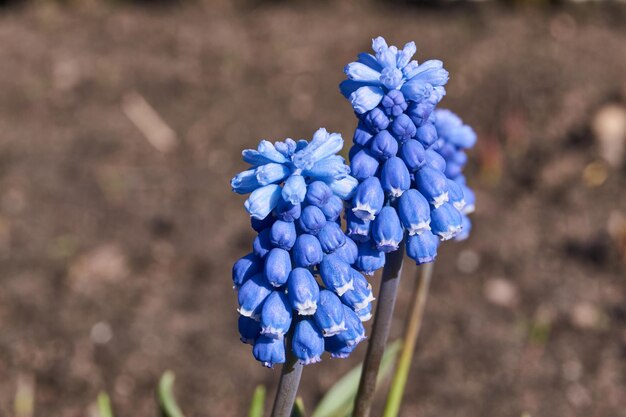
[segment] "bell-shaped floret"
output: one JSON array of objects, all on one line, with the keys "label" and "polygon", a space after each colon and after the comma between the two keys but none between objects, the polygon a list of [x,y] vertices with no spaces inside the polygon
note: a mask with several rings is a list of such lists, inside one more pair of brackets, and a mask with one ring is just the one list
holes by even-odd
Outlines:
[{"label": "bell-shaped floret", "polygon": [[282,292],[275,291],[268,296],[263,305],[260,320],[262,334],[273,338],[282,339],[291,326],[292,318],[292,309],[287,295]]},{"label": "bell-shaped floret", "polygon": [[280,248],[288,251],[292,248],[295,243],[297,236],[295,224],[292,222],[286,222],[281,220],[277,220],[272,226],[270,230],[270,241],[274,247]]},{"label": "bell-shaped floret", "polygon": [[327,254],[324,257],[320,265],[320,274],[324,283],[328,289],[334,291],[340,296],[348,290],[353,288],[353,281],[350,272],[350,266],[343,258],[336,254]]},{"label": "bell-shaped floret", "polygon": [[269,163],[264,165],[259,166],[255,171],[255,175],[259,184],[259,185],[263,186],[276,183],[281,181],[289,175],[291,171],[287,165],[279,163]]},{"label": "bell-shaped floret", "polygon": [[373,220],[383,207],[384,201],[384,193],[379,179],[375,177],[371,177],[360,183],[352,200],[353,209],[352,210],[355,216],[363,220]]},{"label": "bell-shaped floret", "polygon": [[372,242],[366,242],[358,244],[358,256],[355,265],[356,269],[367,275],[373,275],[375,271],[383,267],[385,263],[385,253],[372,246]]},{"label": "bell-shaped floret", "polygon": [[322,206],[321,209],[325,216],[328,221],[334,221],[339,218],[340,215],[343,210],[343,201],[337,196],[333,195],[328,200],[325,205]]},{"label": "bell-shaped floret", "polygon": [[259,233],[265,229],[271,227],[271,226],[276,219],[273,215],[270,214],[263,219],[258,219],[254,217],[250,217],[251,223],[251,227],[258,233]]},{"label": "bell-shaped floret", "polygon": [[348,346],[346,343],[336,336],[330,337],[324,337],[325,346],[325,350],[330,353],[332,358],[347,358],[357,346],[355,345]]},{"label": "bell-shaped floret", "polygon": [[462,241],[468,238],[472,228],[472,224],[471,221],[467,215],[462,215],[462,228],[460,232],[455,236],[455,240],[458,241]]},{"label": "bell-shaped floret", "polygon": [[260,335],[261,331],[261,326],[259,322],[249,317],[244,316],[240,315],[238,321],[238,328],[240,336],[240,340],[244,343],[254,345],[255,342]]},{"label": "bell-shaped floret", "polygon": [[397,250],[399,245],[403,238],[403,232],[399,217],[393,207],[388,206],[383,208],[372,224],[372,238],[376,243],[377,249],[386,253]]},{"label": "bell-shaped floret", "polygon": [[320,208],[313,206],[308,206],[303,209],[299,220],[299,224],[302,230],[306,233],[316,235],[322,228],[326,223],[326,218]]},{"label": "bell-shaped floret", "polygon": [[372,287],[363,275],[352,268],[351,273],[353,277],[354,288],[344,293],[341,297],[342,302],[354,310],[357,311],[365,308],[375,299],[372,292]]},{"label": "bell-shaped floret", "polygon": [[368,149],[362,149],[354,155],[351,161],[351,171],[352,175],[359,180],[364,180],[371,177],[375,175],[378,169],[379,165],[378,159],[372,155]]},{"label": "bell-shaped floret", "polygon": [[343,200],[348,200],[352,198],[359,183],[357,179],[349,175],[339,180],[325,181],[329,187],[330,187],[334,194]]},{"label": "bell-shaped floret", "polygon": [[381,178],[380,182],[383,189],[390,197],[396,198],[401,196],[404,192],[410,188],[411,182],[410,175],[406,165],[399,157],[390,157],[384,164],[381,173]]},{"label": "bell-shaped floret", "polygon": [[462,213],[464,208],[466,204],[464,197],[463,190],[462,186],[456,182],[452,180],[448,179],[449,197],[449,201],[456,209]]},{"label": "bell-shaped floret", "polygon": [[[423,101],[410,103],[406,111],[406,113],[411,119],[418,128],[417,138],[421,141],[419,134],[419,127],[427,123],[430,116],[434,109],[436,104],[433,103],[428,100]],[[423,143],[427,148],[430,144]],[[437,139],[435,130],[435,136],[434,140]]]},{"label": "bell-shaped floret", "polygon": [[273,248],[268,254],[265,260],[264,271],[267,280],[273,287],[281,287],[286,283],[292,268],[289,252],[283,249],[277,248]]},{"label": "bell-shaped floret", "polygon": [[398,205],[398,212],[401,223],[407,231],[409,235],[419,234],[426,230],[430,230],[430,207],[428,202],[424,196],[418,191],[414,189],[410,189],[405,192],[400,199]]},{"label": "bell-shaped floret", "polygon": [[273,290],[271,286],[262,273],[260,273],[253,276],[242,285],[238,292],[239,313],[244,316],[258,319],[261,313],[263,303]]},{"label": "bell-shaped floret", "polygon": [[448,188],[447,179],[442,172],[428,166],[425,166],[415,173],[415,181],[417,188],[420,192],[428,201],[432,205],[437,208],[447,202],[449,198],[448,193]]},{"label": "bell-shaped floret", "polygon": [[284,339],[276,339],[262,334],[256,341],[253,348],[253,356],[266,367],[271,368],[276,364],[280,364],[285,363],[285,348]]},{"label": "bell-shaped floret", "polygon": [[333,195],[332,191],[328,185],[322,181],[314,181],[308,185],[305,200],[306,203],[320,208],[325,205],[328,201]]},{"label": "bell-shaped floret", "polygon": [[322,331],[324,336],[327,337],[335,335],[347,329],[346,326],[345,316],[342,302],[334,292],[327,290],[320,290],[318,307],[313,317],[317,325]]},{"label": "bell-shaped floret", "polygon": [[345,244],[336,249],[333,253],[339,256],[350,265],[354,264],[358,255],[358,251],[357,244],[350,238],[346,238]]},{"label": "bell-shaped floret", "polygon": [[372,317],[372,307],[371,303],[364,308],[360,310],[356,311],[356,313],[361,321],[365,322],[369,321]]},{"label": "bell-shaped floret", "polygon": [[359,317],[352,309],[345,305],[343,305],[345,319],[346,329],[336,335],[337,338],[348,346],[355,346],[366,338],[364,327]]},{"label": "bell-shaped floret", "polygon": [[263,262],[253,253],[249,253],[234,263],[232,270],[232,277],[235,290],[239,288],[250,278],[263,270]]},{"label": "bell-shaped floret", "polygon": [[409,171],[414,172],[421,168],[426,162],[426,152],[422,144],[416,140],[412,139],[405,142],[399,151],[399,155],[405,164]]},{"label": "bell-shaped floret", "polygon": [[311,167],[302,171],[303,175],[317,179],[328,180],[341,179],[347,176],[350,172],[350,168],[345,163],[344,158],[338,155],[332,155],[317,162]]},{"label": "bell-shaped floret", "polygon": [[307,191],[307,188],[305,180],[301,175],[292,175],[286,180],[281,193],[283,200],[290,203],[294,205],[301,203],[304,199]]},{"label": "bell-shaped floret", "polygon": [[[354,110],[359,114],[363,114],[375,108],[381,101],[384,95],[383,88],[372,86],[364,86],[357,89],[349,95],[349,100]],[[344,81],[342,85],[346,82]]]},{"label": "bell-shaped floret", "polygon": [[357,242],[363,242],[369,240],[369,236],[371,224],[371,220],[364,220],[357,217],[351,209],[346,212],[347,235]]},{"label": "bell-shaped floret", "polygon": [[475,195],[473,191],[468,187],[467,186],[462,184],[463,193],[465,201],[465,205],[463,209],[463,214],[470,214],[474,212],[475,208]]},{"label": "bell-shaped floret", "polygon": [[370,131],[375,132],[379,132],[386,129],[389,125],[390,122],[389,119],[381,109],[377,107],[368,112],[362,119],[364,124]]},{"label": "bell-shaped floret", "polygon": [[297,267],[303,267],[307,268],[319,264],[323,258],[323,252],[319,240],[314,236],[310,234],[302,234],[297,238],[292,251],[295,263]]},{"label": "bell-shaped floret", "polygon": [[408,256],[415,261],[417,265],[434,261],[437,255],[437,250],[439,242],[438,238],[430,230],[426,230],[419,234],[409,236],[406,248]]},{"label": "bell-shaped floret", "polygon": [[296,310],[299,315],[310,315],[314,314],[317,308],[319,297],[319,285],[311,273],[308,269],[299,267],[291,271],[288,283],[288,295],[292,308]]},{"label": "bell-shaped floret", "polygon": [[425,154],[426,160],[426,165],[431,167],[441,172],[445,172],[446,168],[446,162],[444,158],[437,152],[431,149],[427,149]]},{"label": "bell-shaped floret", "polygon": [[397,117],[401,115],[406,110],[408,105],[405,100],[404,96],[400,90],[390,90],[383,98],[381,102],[381,106],[383,110],[388,117]]},{"label": "bell-shaped floret", "polygon": [[462,229],[462,219],[461,214],[452,204],[446,203],[441,206],[432,210],[431,213],[431,226],[432,232],[440,236],[443,241],[453,238]]},{"label": "bell-shaped floret", "polygon": [[346,236],[338,224],[332,221],[328,221],[324,227],[320,231],[317,236],[322,248],[325,253],[329,253],[333,252],[342,246],[346,243]]},{"label": "bell-shaped floret", "polygon": [[301,204],[293,204],[284,200],[282,199],[274,210],[274,213],[277,219],[282,220],[288,222],[293,222],[299,218],[301,214]]},{"label": "bell-shaped floret", "polygon": [[301,364],[306,365],[319,362],[324,351],[324,338],[322,333],[313,320],[309,319],[305,319],[300,321],[296,324],[292,341],[292,351]]},{"label": "bell-shaped floret", "polygon": [[387,159],[396,155],[398,151],[398,142],[387,130],[383,130],[376,134],[371,142],[370,148],[371,154],[378,158],[382,160]]},{"label": "bell-shaped floret", "polygon": [[293,155],[292,160],[295,167],[304,170],[310,170],[316,163],[334,155],[342,149],[343,145],[343,140],[340,134],[336,133],[328,133],[326,129],[320,127],[314,134],[312,139],[304,149],[300,150]]},{"label": "bell-shaped floret", "polygon": [[274,246],[272,245],[270,237],[271,233],[271,227],[261,231],[253,241],[253,251],[256,256],[262,259],[265,257]]},{"label": "bell-shaped floret", "polygon": [[359,122],[354,134],[353,138],[353,142],[358,145],[365,147],[369,146],[373,137],[373,135],[363,123],[364,122]]}]

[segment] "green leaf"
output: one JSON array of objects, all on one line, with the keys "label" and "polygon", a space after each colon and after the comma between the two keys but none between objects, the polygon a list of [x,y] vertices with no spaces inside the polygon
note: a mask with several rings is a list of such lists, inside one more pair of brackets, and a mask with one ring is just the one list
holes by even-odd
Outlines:
[{"label": "green leaf", "polygon": [[[322,399],[313,413],[312,417],[347,417],[352,411],[361,375],[362,363],[351,370],[335,383]],[[379,385],[384,378],[388,377],[393,369],[393,365],[401,347],[401,341],[397,340],[389,344],[385,350],[381,363],[380,370],[377,381]]]},{"label": "green leaf", "polygon": [[255,390],[253,396],[248,415],[248,417],[263,417],[264,405],[265,407],[266,389],[264,385],[258,385]]},{"label": "green leaf", "polygon": [[306,417],[306,414],[304,405],[303,401],[301,397],[297,397],[291,415],[291,417]]},{"label": "green leaf", "polygon": [[175,377],[172,371],[166,371],[162,376],[159,382],[157,393],[158,404],[162,416],[165,417],[185,417],[177,404],[173,394],[173,385]]},{"label": "green leaf", "polygon": [[113,415],[110,398],[106,392],[99,392],[97,399],[97,408],[99,417],[113,417]]}]

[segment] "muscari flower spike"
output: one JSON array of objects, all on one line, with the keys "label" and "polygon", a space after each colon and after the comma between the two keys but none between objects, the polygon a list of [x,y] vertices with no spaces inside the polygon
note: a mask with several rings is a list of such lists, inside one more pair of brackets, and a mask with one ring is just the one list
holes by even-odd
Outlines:
[{"label": "muscari flower spike", "polygon": [[358,180],[350,175],[350,169],[336,153],[343,147],[341,135],[319,129],[310,142],[289,140],[273,143],[263,140],[256,150],[244,150],[243,159],[252,167],[232,178],[231,183],[234,193],[250,194],[244,206],[250,215],[253,229],[258,233],[252,244],[252,252],[235,262],[232,273],[234,287],[237,291],[240,317],[238,324],[241,341],[252,345],[254,357],[268,367],[284,362],[288,347],[303,365],[319,362],[325,349],[334,357],[346,357],[365,336],[362,322],[371,319],[372,290],[362,273],[370,273],[383,263],[365,260],[356,242],[341,229],[339,221],[345,202],[357,193]]},{"label": "muscari flower spike", "polygon": [[[402,49],[389,45],[381,36],[372,41],[373,53],[359,53],[358,59],[345,67],[346,80],[340,84],[340,91],[350,102],[358,119],[350,155],[353,176],[359,181],[346,213],[346,234],[359,243],[355,267],[368,275],[384,265],[385,254],[397,250],[403,238],[407,239],[407,254],[419,264],[431,262],[436,258],[439,241],[467,238],[471,224],[467,215],[474,209],[474,193],[465,185],[462,169],[467,160],[465,150],[473,146],[476,140],[474,131],[449,110],[434,110],[444,96],[448,75],[441,61],[431,59],[420,64],[412,58],[416,50],[414,42],[408,42]],[[337,355],[346,353],[339,348]]]}]

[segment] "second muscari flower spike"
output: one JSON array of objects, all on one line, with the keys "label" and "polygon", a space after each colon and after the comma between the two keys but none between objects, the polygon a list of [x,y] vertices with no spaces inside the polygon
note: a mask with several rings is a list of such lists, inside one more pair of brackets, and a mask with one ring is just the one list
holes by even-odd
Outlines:
[{"label": "second muscari flower spike", "polygon": [[[252,251],[234,263],[233,270],[233,284],[238,293],[239,331],[242,342],[252,344],[254,357],[268,367],[285,361],[288,348],[303,365],[318,362],[326,349],[333,357],[346,357],[366,335],[361,322],[371,319],[371,303],[374,298],[369,284],[363,274],[369,274],[383,265],[385,259],[362,251],[353,238],[342,231],[339,221],[346,200],[351,200],[357,193],[358,180],[350,175],[350,169],[336,153],[343,147],[343,140],[339,134],[320,129],[313,136],[312,141],[287,139],[281,142],[262,141],[257,148],[243,151],[243,159],[252,166],[231,180],[233,191],[240,194],[250,194],[244,205],[251,217],[251,226],[258,233],[252,244]],[[376,215],[382,207],[382,193],[376,205],[363,209]],[[363,256],[372,256],[370,261]]]},{"label": "second muscari flower spike", "polygon": [[439,241],[453,239],[461,240],[468,237],[471,223],[467,215],[473,211],[475,204],[474,194],[466,185],[462,170],[467,160],[465,150],[472,147],[476,140],[476,133],[451,111],[435,109],[445,95],[448,74],[440,60],[431,60],[420,63],[412,59],[417,49],[412,41],[401,48],[388,45],[384,38],[378,37],[372,40],[373,53],[360,53],[356,61],[346,65],[344,72],[348,78],[340,84],[340,91],[350,102],[358,119],[350,155],[354,176],[359,182],[347,213],[347,234],[359,243],[356,264],[364,273],[371,273],[384,264],[384,254],[396,250],[403,238],[407,237],[407,254],[419,264],[431,262],[436,258]]}]

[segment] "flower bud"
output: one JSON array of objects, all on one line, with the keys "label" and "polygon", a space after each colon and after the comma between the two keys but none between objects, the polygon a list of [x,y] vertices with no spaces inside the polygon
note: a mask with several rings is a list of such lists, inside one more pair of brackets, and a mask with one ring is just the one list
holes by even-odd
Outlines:
[{"label": "flower bud", "polygon": [[425,166],[415,173],[415,181],[417,188],[424,197],[425,197],[436,209],[449,200],[448,189],[447,179],[443,173],[429,166]]},{"label": "flower bud", "polygon": [[472,228],[472,224],[471,221],[467,215],[462,214],[462,228],[460,232],[455,236],[455,240],[458,241],[462,241],[467,239],[468,238]]},{"label": "flower bud", "polygon": [[342,246],[346,243],[346,237],[338,224],[329,220],[324,227],[320,231],[317,236],[322,248],[325,253],[329,253],[333,252],[337,249]]},{"label": "flower bud", "polygon": [[348,175],[351,169],[345,164],[344,158],[338,155],[334,155],[325,158],[317,162],[309,169],[304,169],[303,174],[310,177],[318,179],[341,179]]},{"label": "flower bud", "polygon": [[277,248],[273,248],[268,254],[265,260],[264,272],[267,280],[273,287],[280,287],[286,283],[292,268],[289,252],[283,249]]},{"label": "flower bud", "polygon": [[390,90],[383,98],[380,104],[383,110],[387,116],[392,117],[398,117],[406,110],[408,106],[402,93],[400,90]]},{"label": "flower bud", "polygon": [[340,215],[343,210],[343,201],[337,196],[333,195],[329,199],[326,204],[321,207],[323,213],[328,221],[334,221],[339,218]]},{"label": "flower bud", "polygon": [[466,204],[463,193],[463,189],[460,184],[452,180],[448,179],[449,201],[456,209],[462,213],[464,208]]},{"label": "flower bud", "polygon": [[406,113],[411,119],[418,128],[426,123],[435,107],[436,106],[428,101],[422,101],[420,102],[414,102],[410,103],[407,109]]},{"label": "flower bud", "polygon": [[274,162],[281,164],[288,162],[284,155],[277,151],[272,143],[266,140],[262,140],[258,145],[257,150],[247,149],[242,152],[243,160],[252,165],[257,166]]},{"label": "flower bud", "polygon": [[397,250],[399,245],[403,238],[403,232],[400,221],[395,209],[392,207],[388,206],[383,208],[372,224],[372,238],[376,243],[377,249],[386,253]]},{"label": "flower bud", "polygon": [[349,175],[339,180],[326,181],[327,185],[330,187],[334,194],[343,200],[347,200],[351,199],[359,183],[357,179]]},{"label": "flower bud", "polygon": [[371,154],[380,159],[386,159],[396,155],[398,151],[398,143],[396,139],[386,130],[382,130],[374,136],[371,142],[370,148]]},{"label": "flower bud", "polygon": [[235,289],[239,288],[250,278],[254,275],[262,271],[263,267],[263,263],[254,253],[250,253],[235,262],[232,269],[232,277]]},{"label": "flower bud", "polygon": [[419,142],[426,148],[428,148],[432,145],[437,141],[438,137],[437,131],[435,127],[432,123],[427,123],[417,129],[416,133],[416,137]]},{"label": "flower bud", "polygon": [[461,213],[450,204],[446,203],[441,206],[432,210],[431,213],[431,224],[432,232],[440,236],[443,241],[448,240],[455,236],[461,229],[462,223]]},{"label": "flower bud", "polygon": [[244,204],[245,208],[250,215],[258,219],[263,219],[270,214],[273,209],[278,205],[281,197],[281,187],[275,184],[271,184],[254,190]]},{"label": "flower bud", "polygon": [[417,129],[415,125],[411,120],[406,114],[400,114],[392,123],[391,130],[394,136],[398,141],[398,142],[403,143],[410,139],[414,137]]},{"label": "flower bud", "polygon": [[[349,100],[356,113],[361,114],[365,113],[375,108],[380,102],[384,95],[383,91],[380,87],[368,86],[364,86],[357,89],[349,95]],[[342,85],[346,82],[345,80]]]},{"label": "flower bud", "polygon": [[341,257],[335,254],[327,254],[324,257],[320,265],[320,274],[324,283],[328,289],[334,291],[340,296],[348,290],[353,288],[353,284],[352,277],[350,273],[350,265],[345,262]]},{"label": "flower bud", "polygon": [[425,153],[426,165],[439,171],[444,172],[446,168],[446,162],[444,158],[437,152],[431,149],[427,149]]},{"label": "flower bud", "polygon": [[265,229],[271,227],[271,226],[276,219],[273,215],[270,214],[263,219],[258,219],[254,217],[251,217],[251,225],[254,230],[258,233],[259,233]]},{"label": "flower bud", "polygon": [[313,320],[306,319],[308,320],[302,320],[296,324],[292,341],[292,351],[301,364],[306,365],[319,362],[324,351],[324,338],[320,330]]},{"label": "flower bud", "polygon": [[373,132],[379,132],[385,129],[389,126],[390,121],[384,113],[380,108],[374,108],[365,115],[362,120],[369,130]]},{"label": "flower bud", "polygon": [[272,368],[274,364],[280,364],[285,363],[285,351],[284,340],[280,339],[276,339],[263,335],[261,335],[256,341],[253,348],[253,356],[266,367]]},{"label": "flower bud", "polygon": [[277,219],[287,222],[293,222],[299,218],[301,214],[301,204],[292,204],[282,199],[274,210],[274,213]]},{"label": "flower bud", "polygon": [[463,214],[470,214],[474,212],[475,208],[475,195],[473,191],[468,187],[462,184],[462,188],[465,202],[466,203],[463,209]]},{"label": "flower bud", "polygon": [[308,185],[306,194],[305,198],[305,202],[311,205],[318,207],[322,207],[327,203],[328,199],[332,197],[333,193],[327,184],[321,181],[314,181]]},{"label": "flower bud", "polygon": [[326,223],[326,218],[320,208],[313,206],[308,206],[303,209],[299,222],[301,227],[304,232],[316,235],[322,228]]},{"label": "flower bud", "polygon": [[356,347],[355,345],[348,346],[346,343],[336,336],[330,337],[324,337],[325,346],[325,350],[330,353],[332,358],[341,358],[343,359],[348,357]]},{"label": "flower bud", "polygon": [[260,335],[261,331],[261,327],[259,322],[251,318],[240,315],[238,321],[238,328],[240,336],[240,340],[244,343],[254,345],[255,342]]},{"label": "flower bud", "polygon": [[295,224],[292,222],[286,222],[281,220],[277,220],[272,226],[270,230],[270,241],[274,247],[280,248],[288,251],[292,248],[295,243],[297,235],[296,230]]},{"label": "flower bud", "polygon": [[453,161],[449,161],[446,163],[446,167],[444,173],[448,178],[452,178],[453,179],[460,175],[462,172],[462,165],[460,165]]},{"label": "flower bud", "polygon": [[400,199],[398,205],[398,212],[401,223],[407,231],[409,235],[419,234],[426,230],[430,230],[430,207],[428,202],[424,196],[418,191],[414,189],[410,189],[405,192]]},{"label": "flower bud", "polygon": [[261,327],[261,334],[278,339],[282,339],[291,326],[292,318],[292,310],[287,295],[282,292],[275,291],[268,296],[263,305],[260,319]]},{"label": "flower bud", "polygon": [[272,288],[265,278],[263,274],[260,273],[253,276],[242,285],[238,292],[239,313],[244,316],[258,319],[260,315],[263,303],[272,291]]},{"label": "flower bud", "polygon": [[411,182],[409,171],[403,161],[397,157],[390,157],[384,164],[381,173],[381,178],[380,182],[383,189],[389,196],[396,198],[401,196],[404,192],[410,188]]},{"label": "flower bud", "polygon": [[353,278],[354,288],[347,291],[340,297],[343,303],[356,311],[366,308],[374,299],[371,286],[362,274],[352,268],[350,272]]},{"label": "flower bud", "polygon": [[356,313],[346,305],[343,305],[346,329],[336,335],[337,338],[348,346],[355,346],[366,338],[364,326]]},{"label": "flower bud", "polygon": [[373,275],[375,271],[383,267],[385,263],[385,253],[372,246],[372,242],[366,242],[358,244],[358,256],[355,264],[355,268],[367,275]]},{"label": "flower bud", "polygon": [[426,162],[426,157],[424,148],[422,144],[416,140],[411,139],[405,142],[401,148],[399,154],[401,158],[404,162],[407,168],[412,172],[416,171],[422,167]]},{"label": "flower bud", "polygon": [[368,128],[362,123],[364,122],[360,122],[354,133],[353,142],[358,145],[365,147],[369,146],[373,137],[373,134],[369,132]]},{"label": "flower bud", "polygon": [[354,264],[358,255],[358,249],[356,243],[350,238],[346,238],[345,244],[334,250],[334,254],[340,256],[344,261],[350,265]]},{"label": "flower bud", "polygon": [[437,255],[438,239],[430,230],[426,230],[419,234],[409,236],[406,247],[408,256],[415,261],[417,265],[434,261]]},{"label": "flower bud", "polygon": [[304,146],[295,153],[292,158],[293,165],[298,169],[309,170],[317,163],[327,158],[336,156],[335,154],[343,148],[343,140],[340,134],[327,132],[325,128],[319,128],[314,134],[312,139],[308,144],[305,142]]},{"label": "flower bud", "polygon": [[294,247],[292,251],[295,263],[297,267],[303,267],[307,268],[319,264],[323,258],[323,252],[319,241],[315,236],[308,234],[301,234],[296,240]]},{"label": "flower bud", "polygon": [[362,149],[356,153],[352,159],[351,164],[351,175],[360,180],[364,180],[371,177],[375,175],[379,167],[379,163],[377,159],[366,149]]},{"label": "flower bud", "polygon": [[318,307],[313,317],[316,323],[323,333],[324,337],[327,337],[335,335],[347,329],[346,326],[345,317],[342,303],[336,294],[328,290],[321,290],[320,293]]},{"label": "flower bud", "polygon": [[255,171],[255,175],[259,184],[263,186],[279,182],[286,178],[290,173],[290,169],[285,165],[281,163],[270,163],[263,165],[259,166]]},{"label": "flower bud", "polygon": [[372,317],[371,310],[372,312],[372,307],[371,303],[364,308],[356,311],[356,313],[361,321],[365,322],[369,321]]},{"label": "flower bud", "polygon": [[352,200],[353,207],[352,211],[355,216],[363,220],[373,220],[380,211],[384,203],[384,193],[379,180],[375,177],[371,177],[360,183]]},{"label": "flower bud", "polygon": [[317,308],[317,304],[319,299],[319,285],[309,270],[305,268],[298,267],[291,271],[288,282],[288,296],[293,309],[297,310],[299,315],[310,315],[314,314]]},{"label": "flower bud", "polygon": [[241,172],[231,179],[231,187],[233,192],[240,194],[246,194],[251,192],[262,186],[259,183],[255,174],[257,169],[251,169],[246,171]]},{"label": "flower bud", "polygon": [[253,242],[253,251],[255,255],[262,259],[266,256],[273,247],[270,237],[271,231],[271,227],[260,232],[257,236]]},{"label": "flower bud", "polygon": [[307,187],[304,178],[300,175],[291,175],[285,182],[281,193],[283,200],[290,203],[294,205],[301,203],[304,199],[307,191]]},{"label": "flower bud", "polygon": [[346,211],[347,235],[357,242],[363,242],[369,240],[369,236],[371,221],[369,220],[363,220],[359,218],[354,214],[352,210]]}]

